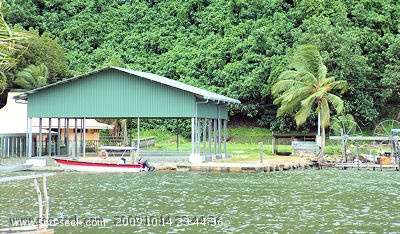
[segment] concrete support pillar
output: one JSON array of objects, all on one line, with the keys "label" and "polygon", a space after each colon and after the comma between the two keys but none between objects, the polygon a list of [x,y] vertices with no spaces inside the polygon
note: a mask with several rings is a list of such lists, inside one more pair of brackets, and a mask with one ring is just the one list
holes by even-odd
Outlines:
[{"label": "concrete support pillar", "polygon": [[27,157],[32,157],[32,150],[33,146],[32,148],[33,143],[32,128],[32,118],[28,118],[28,131],[27,136],[28,134],[27,138],[28,142],[27,143]]},{"label": "concrete support pillar", "polygon": [[192,147],[191,153],[194,154],[195,152],[195,118],[192,118],[191,121],[191,149]]},{"label": "concrete support pillar", "polygon": [[209,119],[208,122],[208,142],[209,140],[208,146],[209,144],[208,148],[209,154],[211,157],[212,151],[212,119]]},{"label": "concrete support pillar", "polygon": [[207,140],[206,136],[207,124],[207,120],[205,119],[203,119],[203,155],[206,155],[207,151],[206,144]]},{"label": "concrete support pillar", "polygon": [[82,148],[83,157],[87,156],[86,155],[86,118],[83,118],[82,123],[82,130],[83,134],[82,138],[83,140],[82,139],[83,143],[83,150]]},{"label": "concrete support pillar", "polygon": [[49,118],[48,121],[49,121],[48,128],[48,142],[47,140],[48,144],[47,147],[48,155],[51,156],[52,150],[52,141],[51,137],[52,139],[51,130],[51,118]]},{"label": "concrete support pillar", "polygon": [[67,156],[70,156],[70,149],[69,134],[70,133],[69,130],[69,119],[67,119],[69,118],[65,119],[65,142],[66,152]]},{"label": "concrete support pillar", "polygon": [[57,120],[57,133],[58,131],[57,138],[57,144],[56,142],[57,146],[56,155],[58,155],[58,157],[61,153],[61,120],[59,117]]},{"label": "concrete support pillar", "polygon": [[214,124],[213,123],[214,127],[213,134],[214,142],[214,155],[217,155],[217,120],[215,119],[213,120]]},{"label": "concrete support pillar", "polygon": [[43,130],[42,122],[42,118],[39,118],[39,143],[38,156],[41,157],[42,155],[43,141],[43,137],[42,128]]},{"label": "concrete support pillar", "polygon": [[78,155],[78,141],[77,126],[77,118],[73,119],[75,120],[74,135],[74,152],[75,150],[74,154],[75,153],[74,157],[77,157]]},{"label": "concrete support pillar", "polygon": [[226,146],[227,138],[227,119],[224,119],[223,122],[223,133],[224,131],[223,138],[224,145],[223,148],[223,157],[226,157],[227,153],[227,144]]}]

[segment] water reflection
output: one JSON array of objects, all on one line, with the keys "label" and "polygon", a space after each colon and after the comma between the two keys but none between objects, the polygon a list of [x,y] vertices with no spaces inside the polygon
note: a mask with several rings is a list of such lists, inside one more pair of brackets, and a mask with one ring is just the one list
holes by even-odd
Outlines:
[{"label": "water reflection", "polygon": [[[400,179],[400,173],[391,171],[324,170],[320,171],[310,170],[301,170],[275,173],[244,174],[222,173],[151,173],[129,174],[63,173],[48,178],[49,194],[51,198],[51,218],[79,217],[79,219],[92,218],[102,218],[105,222],[105,227],[54,227],[58,233],[130,233],[138,231],[153,233],[209,232],[218,233],[275,233],[322,232],[326,233],[349,232],[397,232],[400,227],[399,203],[398,199]],[[0,226],[10,226],[9,221],[10,217],[37,217],[37,205],[33,182],[29,181],[9,182],[0,184],[2,198],[1,203]],[[133,223],[135,218],[152,222]],[[185,220],[190,219],[190,226]],[[129,221],[123,223],[122,218]]]}]

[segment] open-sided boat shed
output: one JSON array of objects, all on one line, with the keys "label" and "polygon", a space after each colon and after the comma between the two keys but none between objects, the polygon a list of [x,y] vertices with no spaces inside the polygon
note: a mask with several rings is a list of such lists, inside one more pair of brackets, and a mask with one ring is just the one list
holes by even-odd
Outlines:
[{"label": "open-sided boat shed", "polygon": [[[31,128],[32,118],[60,118],[80,120],[88,118],[138,118],[138,120],[142,118],[164,118],[191,119],[192,125],[191,129],[192,151],[190,156],[193,161],[200,161],[202,154],[226,154],[226,129],[228,117],[228,103],[239,104],[240,101],[154,74],[115,67],[106,67],[95,71],[68,79],[46,86],[26,92],[16,98],[16,102],[28,102],[28,142],[27,157],[32,156],[32,133]],[[211,153],[211,147],[206,147],[206,142],[212,142],[211,137],[217,138],[213,141],[218,142],[218,146],[214,147]],[[59,154],[59,136],[55,154]],[[202,140],[204,145],[203,152],[200,152]],[[61,128],[59,126],[55,126],[51,129]],[[221,143],[224,143],[222,149]]]}]

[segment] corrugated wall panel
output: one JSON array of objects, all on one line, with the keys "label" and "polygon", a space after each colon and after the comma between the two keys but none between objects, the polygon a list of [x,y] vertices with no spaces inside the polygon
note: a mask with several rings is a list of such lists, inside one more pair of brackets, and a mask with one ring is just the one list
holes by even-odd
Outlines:
[{"label": "corrugated wall panel", "polygon": [[[197,106],[198,117],[201,118],[217,119],[218,118],[223,119],[227,119],[228,117],[228,112],[227,105],[224,103],[198,103]],[[219,111],[218,109],[219,107]]]},{"label": "corrugated wall panel", "polygon": [[195,113],[195,99],[194,94],[165,85],[118,71],[112,70],[107,70],[100,73],[95,73],[67,83],[60,84],[56,86],[33,93],[28,96],[29,107],[28,112],[28,117],[45,117],[90,118],[118,118],[141,117],[158,118],[193,117]]}]

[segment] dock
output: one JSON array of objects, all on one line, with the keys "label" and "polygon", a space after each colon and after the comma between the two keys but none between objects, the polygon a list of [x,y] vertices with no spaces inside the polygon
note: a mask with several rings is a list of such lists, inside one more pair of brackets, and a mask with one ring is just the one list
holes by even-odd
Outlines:
[{"label": "dock", "polygon": [[337,163],[332,165],[334,166],[334,167],[346,169],[349,168],[354,168],[370,170],[370,169],[374,170],[378,169],[380,170],[387,169],[391,169],[397,171],[399,171],[399,165],[391,164],[383,164],[365,163]]},{"label": "dock", "polygon": [[280,163],[237,163],[215,162],[211,162],[192,164],[181,164],[176,166],[176,172],[204,172],[235,173],[249,173],[272,172],[279,171],[292,170],[302,168],[307,168],[311,166],[307,161],[303,160],[301,161],[290,162]]}]

